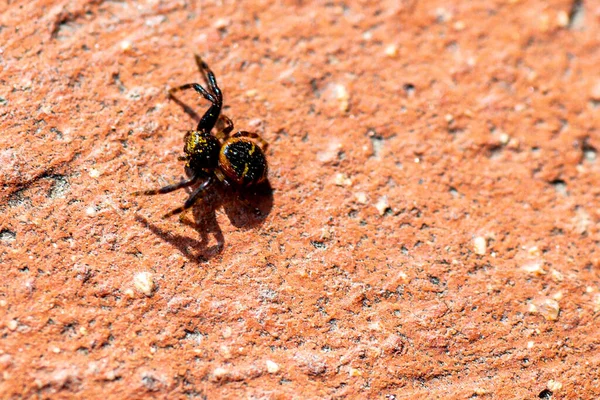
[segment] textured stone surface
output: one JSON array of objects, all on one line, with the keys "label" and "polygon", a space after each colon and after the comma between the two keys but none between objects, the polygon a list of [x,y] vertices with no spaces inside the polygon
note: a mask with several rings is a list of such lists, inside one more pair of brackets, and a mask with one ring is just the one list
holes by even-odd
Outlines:
[{"label": "textured stone surface", "polygon": [[[566,0],[277,2],[147,1],[135,2],[18,0],[0,5],[0,338],[0,397],[222,398],[365,397],[591,398],[600,395],[598,314],[600,310],[599,195],[600,164],[595,150],[600,146],[600,2]],[[259,131],[268,140],[272,197],[258,199],[265,215],[257,218],[227,192],[216,191],[193,210],[199,224],[160,217],[184,201],[185,193],[133,198],[129,193],[180,180],[183,133],[195,123],[166,93],[169,87],[200,80],[191,54],[202,54],[215,72],[225,95],[226,111],[238,128]],[[181,99],[200,114],[207,106],[194,93],[185,93]]]}]

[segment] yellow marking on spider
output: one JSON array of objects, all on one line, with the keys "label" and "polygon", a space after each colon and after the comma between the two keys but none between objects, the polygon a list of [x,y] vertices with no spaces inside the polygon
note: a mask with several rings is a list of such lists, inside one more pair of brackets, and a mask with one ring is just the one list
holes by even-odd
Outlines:
[{"label": "yellow marking on spider", "polygon": [[244,169],[244,173],[243,171],[242,177],[245,177],[249,170],[249,166],[248,163],[246,163]]},{"label": "yellow marking on spider", "polygon": [[253,143],[252,146],[250,150],[249,149],[249,153],[250,157],[254,152],[255,150],[255,146],[256,147]]}]

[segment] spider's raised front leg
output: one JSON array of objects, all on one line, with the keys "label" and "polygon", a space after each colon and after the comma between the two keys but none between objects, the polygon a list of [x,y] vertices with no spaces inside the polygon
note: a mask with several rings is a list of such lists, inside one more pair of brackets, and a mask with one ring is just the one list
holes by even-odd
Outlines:
[{"label": "spider's raised front leg", "polygon": [[203,76],[209,88],[218,100],[222,103],[222,94],[220,89],[217,84],[215,76],[211,69],[207,65],[198,54],[195,54],[195,60],[197,65],[200,72]]},{"label": "spider's raised front leg", "polygon": [[199,84],[195,83],[190,83],[177,87],[169,89],[169,96],[175,98],[174,93],[189,89],[193,89],[200,94],[206,99],[212,103],[210,107],[201,118],[199,122],[196,130],[209,133],[215,125],[219,117],[222,106],[222,102],[221,98],[210,93]]}]

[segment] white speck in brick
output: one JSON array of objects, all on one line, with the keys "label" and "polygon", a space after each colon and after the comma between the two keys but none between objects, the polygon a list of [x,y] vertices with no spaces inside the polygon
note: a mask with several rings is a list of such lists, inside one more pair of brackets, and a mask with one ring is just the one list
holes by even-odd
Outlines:
[{"label": "white speck in brick", "polygon": [[559,391],[563,387],[562,383],[559,382],[554,380],[549,380],[547,384],[547,388],[553,392]]},{"label": "white speck in brick", "polygon": [[278,372],[280,368],[278,364],[270,360],[267,360],[266,362],[267,370],[269,373],[274,374]]},{"label": "white speck in brick", "polygon": [[381,196],[375,206],[379,213],[379,214],[383,216],[386,212],[390,208],[387,196]]},{"label": "white speck in brick", "polygon": [[484,255],[486,254],[487,246],[487,241],[483,236],[479,236],[474,238],[473,243],[474,252],[478,255]]},{"label": "white speck in brick", "polygon": [[147,296],[151,296],[155,288],[155,284],[154,283],[152,274],[148,272],[139,272],[134,275],[134,285],[139,291]]},{"label": "white speck in brick", "polygon": [[522,266],[522,268],[526,273],[539,276],[542,275],[546,274],[546,272],[543,268],[543,261],[535,260],[536,261],[529,262]]}]

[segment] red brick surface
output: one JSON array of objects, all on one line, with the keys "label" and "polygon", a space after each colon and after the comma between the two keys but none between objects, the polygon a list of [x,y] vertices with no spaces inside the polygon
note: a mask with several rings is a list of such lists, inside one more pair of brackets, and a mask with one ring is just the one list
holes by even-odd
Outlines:
[{"label": "red brick surface", "polygon": [[[303,1],[182,1],[23,0],[0,3],[0,392],[3,398],[395,398],[592,398],[600,396],[598,315],[600,311],[599,196],[600,163],[595,155],[600,142],[600,3],[594,0],[396,1],[307,2]],[[181,179],[183,134],[196,124],[166,93],[169,87],[200,80],[192,55],[199,52],[214,69],[225,96],[226,111],[239,129],[256,130],[269,141],[271,195],[259,199],[264,216],[256,217],[229,193],[217,190],[193,210],[198,224],[160,217],[185,200],[184,191],[153,197],[131,197],[131,191],[161,186]],[[194,94],[185,92],[181,99],[200,114],[208,105]]]}]

